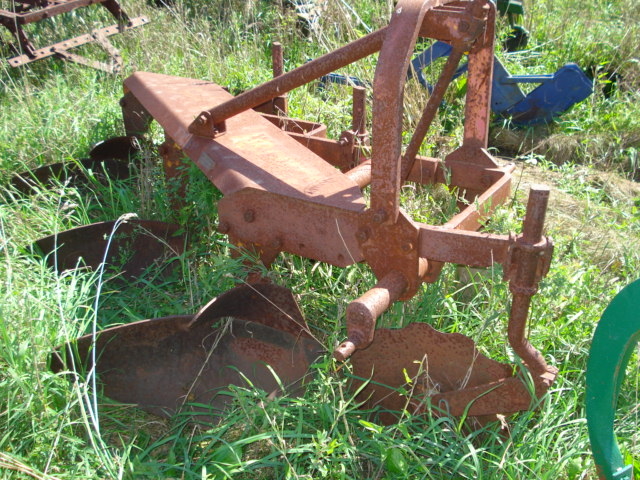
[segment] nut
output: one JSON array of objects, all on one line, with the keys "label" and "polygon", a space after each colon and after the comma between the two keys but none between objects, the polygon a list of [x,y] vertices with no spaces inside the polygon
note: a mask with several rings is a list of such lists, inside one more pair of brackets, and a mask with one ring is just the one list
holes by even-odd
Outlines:
[{"label": "nut", "polygon": [[385,222],[388,216],[387,212],[384,210],[379,210],[373,215],[372,219],[374,223],[381,223]]},{"label": "nut", "polygon": [[245,211],[243,217],[246,223],[252,223],[255,219],[255,213],[253,210],[249,209]]},{"label": "nut", "polygon": [[357,231],[356,235],[356,239],[360,242],[364,242],[369,238],[370,234],[370,233],[367,228],[362,228]]}]

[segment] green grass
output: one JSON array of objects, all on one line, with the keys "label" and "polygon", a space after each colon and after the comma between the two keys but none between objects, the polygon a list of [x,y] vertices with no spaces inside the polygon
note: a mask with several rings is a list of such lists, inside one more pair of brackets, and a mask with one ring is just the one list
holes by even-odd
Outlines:
[{"label": "green grass", "polygon": [[[85,380],[73,383],[48,371],[47,360],[52,349],[89,331],[95,318],[99,327],[174,314],[190,313],[246,278],[241,258],[233,258],[225,237],[216,232],[218,193],[195,166],[188,169],[189,186],[184,209],[172,211],[154,147],[146,148],[140,172],[133,179],[81,190],[68,184],[45,187],[32,197],[22,197],[3,186],[0,208],[0,478],[207,478],[260,479],[283,478],[567,479],[596,478],[588,440],[584,408],[584,374],[592,333],[605,306],[621,288],[637,278],[640,267],[640,188],[622,177],[637,178],[640,135],[637,113],[639,79],[636,49],[639,42],[638,16],[632,0],[608,3],[543,0],[527,6],[526,26],[532,33],[530,52],[503,58],[513,73],[549,73],[571,60],[584,66],[609,63],[624,76],[614,96],[606,99],[600,90],[549,127],[518,132],[522,148],[513,200],[499,210],[488,228],[501,234],[521,227],[527,183],[546,181],[553,187],[547,230],[557,243],[552,267],[533,303],[530,340],[561,373],[539,409],[508,417],[503,429],[493,423],[472,431],[455,418],[403,415],[397,425],[380,426],[376,414],[362,410],[348,387],[349,367],[337,364],[328,354],[311,367],[315,375],[303,398],[274,398],[247,386],[229,388],[233,403],[221,424],[193,426],[186,414],[163,420],[99,397],[99,433],[88,409],[94,394]],[[360,35],[386,24],[393,2],[361,0],[331,2],[317,35],[306,39],[297,28],[295,14],[277,1],[179,0],[169,8],[155,9],[138,0],[124,3],[131,15],[146,14],[153,20],[149,25],[112,39],[127,65],[122,75],[112,76],[50,58],[17,70],[0,65],[0,179],[4,185],[16,171],[85,156],[94,142],[123,133],[118,102],[124,77],[137,70],[208,79],[238,92],[270,78],[270,41],[284,42],[287,71]],[[142,281],[126,288],[92,272],[74,271],[57,276],[27,248],[38,237],[90,222],[115,219],[126,213],[185,224],[191,242],[176,272],[161,283]],[[515,361],[505,343],[509,295],[498,266],[468,285],[460,282],[455,267],[447,266],[437,283],[426,285],[412,301],[392,306],[379,325],[396,327],[423,320],[442,331],[469,334],[484,352],[497,360]],[[376,281],[364,264],[342,269],[284,254],[267,275],[294,291],[312,330],[330,352],[345,336],[344,315],[347,304]],[[334,85],[323,93],[308,85],[290,95],[291,115],[325,123],[334,137],[350,125],[350,92]],[[640,459],[638,408],[638,354],[633,357],[621,396],[616,431],[623,452]],[[443,155],[455,148],[460,139],[463,83],[447,94],[447,114],[436,121],[423,150],[430,155]],[[403,204],[422,220],[437,223],[450,211],[451,197],[440,189],[418,189],[403,192]],[[94,6],[85,14],[62,18],[54,28],[43,23],[30,31],[39,45],[57,35],[109,20]],[[406,104],[408,130],[417,119],[426,94],[409,82]],[[372,57],[342,71],[371,81],[376,60]],[[83,48],[86,55],[101,55],[97,49]]]}]

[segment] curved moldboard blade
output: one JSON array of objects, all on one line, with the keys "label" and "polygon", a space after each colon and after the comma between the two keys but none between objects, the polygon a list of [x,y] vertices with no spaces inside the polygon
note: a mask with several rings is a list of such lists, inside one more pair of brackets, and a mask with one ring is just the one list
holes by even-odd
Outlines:
[{"label": "curved moldboard blade", "polygon": [[135,136],[120,136],[118,137],[113,137],[95,144],[89,153],[89,157],[93,160],[99,161],[109,159],[116,159],[124,161],[128,163],[131,158],[136,154],[140,152],[140,147]]},{"label": "curved moldboard blade", "polygon": [[293,295],[289,289],[271,284],[258,283],[239,286],[227,292],[211,301],[194,316],[190,326],[203,322],[210,322],[223,316],[229,316],[239,319],[261,323],[275,329],[288,333],[293,336],[304,336],[312,339],[307,324]]},{"label": "curved moldboard blade", "polygon": [[[305,335],[297,336],[262,323],[261,313],[267,318],[274,316],[272,310],[280,311],[280,306],[275,303],[263,310],[255,308],[256,322],[231,317],[229,313],[253,301],[252,290],[239,286],[210,303],[208,320],[192,323],[193,316],[175,316],[137,322],[104,330],[97,335],[97,373],[105,395],[117,401],[136,404],[145,410],[161,416],[168,416],[177,412],[187,403],[207,405],[214,409],[193,406],[206,414],[197,418],[207,421],[216,410],[222,410],[231,397],[224,394],[229,385],[247,386],[249,382],[254,386],[268,392],[279,391],[279,384],[290,386],[289,393],[298,391],[310,365],[322,350],[322,345]],[[66,345],[66,363],[62,357],[62,348],[52,355],[51,368],[56,373],[67,368],[80,371],[91,368],[91,335]],[[229,310],[215,306],[216,302],[229,306]],[[70,361],[71,357],[75,360],[75,368]]]},{"label": "curved moldboard blade", "polygon": [[109,159],[97,160],[89,158],[90,159],[81,159],[76,162],[57,163],[48,165],[13,176],[10,182],[11,186],[21,193],[27,195],[35,193],[40,185],[46,185],[54,179],[57,179],[60,183],[69,182],[77,187],[84,186],[90,183],[85,171],[92,171],[96,178],[103,182],[105,173],[110,179],[122,180],[130,177],[131,173],[127,162],[117,159]]},{"label": "curved moldboard blade", "polygon": [[[135,279],[151,266],[182,254],[184,250],[184,236],[178,234],[179,226],[158,221],[138,220],[129,220],[120,224],[112,240],[107,257],[107,265],[120,269],[125,279]],[[75,228],[39,239],[34,242],[47,258],[47,263],[59,272],[82,265],[96,269],[103,260],[108,238],[116,224],[115,220]]]},{"label": "curved moldboard blade", "polygon": [[[514,367],[490,359],[479,352],[470,338],[458,333],[441,333],[426,323],[414,323],[402,329],[377,329],[373,343],[368,348],[356,351],[351,358],[355,379],[354,389],[371,379],[359,396],[371,407],[379,406],[392,411],[408,410],[414,413],[424,411],[431,405],[456,416],[466,414],[474,416],[511,413],[530,408],[531,396],[523,382],[514,376]],[[392,423],[395,419],[394,415],[385,413],[381,416],[385,423]]]},{"label": "curved moldboard blade", "polygon": [[130,158],[140,150],[134,137],[115,137],[96,144],[89,153],[89,158],[79,160],[75,162],[63,162],[47,165],[25,172],[20,173],[13,176],[10,183],[16,190],[25,195],[34,193],[39,185],[46,185],[54,179],[63,183],[69,182],[77,187],[86,186],[90,181],[85,172],[91,171],[98,180],[104,181],[104,175],[113,180],[123,180],[129,178],[131,174],[129,163]]}]

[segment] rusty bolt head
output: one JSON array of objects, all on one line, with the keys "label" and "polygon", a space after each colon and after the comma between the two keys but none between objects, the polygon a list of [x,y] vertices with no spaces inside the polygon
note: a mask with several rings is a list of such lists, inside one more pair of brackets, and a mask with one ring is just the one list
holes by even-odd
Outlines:
[{"label": "rusty bolt head", "polygon": [[414,250],[414,245],[410,242],[406,242],[402,244],[401,249],[403,252],[408,253]]},{"label": "rusty bolt head", "polygon": [[360,242],[364,242],[369,238],[370,234],[369,230],[365,228],[362,228],[357,231],[356,235],[356,239]]},{"label": "rusty bolt head", "polygon": [[272,240],[269,245],[271,248],[279,250],[282,246],[283,243],[281,239],[279,238],[275,238],[277,239]]},{"label": "rusty bolt head", "polygon": [[218,224],[217,231],[218,229],[218,232],[225,234],[229,232],[231,228],[230,224],[228,222],[222,221]]},{"label": "rusty bolt head", "polygon": [[378,224],[385,222],[388,216],[387,212],[384,210],[379,210],[374,214],[372,218],[374,223],[380,223]]},{"label": "rusty bolt head", "polygon": [[246,222],[249,223],[253,222],[255,219],[255,213],[253,210],[249,209],[245,211],[243,217]]},{"label": "rusty bolt head", "polygon": [[486,174],[481,176],[481,184],[486,187],[492,186],[491,185],[492,183],[492,179],[490,175],[486,175]]}]

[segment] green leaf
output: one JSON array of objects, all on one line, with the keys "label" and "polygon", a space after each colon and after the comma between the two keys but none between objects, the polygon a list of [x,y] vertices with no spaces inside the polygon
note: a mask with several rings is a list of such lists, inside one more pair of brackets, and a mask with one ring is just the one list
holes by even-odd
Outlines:
[{"label": "green leaf", "polygon": [[407,475],[408,467],[406,459],[404,454],[400,448],[395,448],[395,447],[388,450],[385,460],[385,468],[388,472],[393,474],[405,476]]}]

